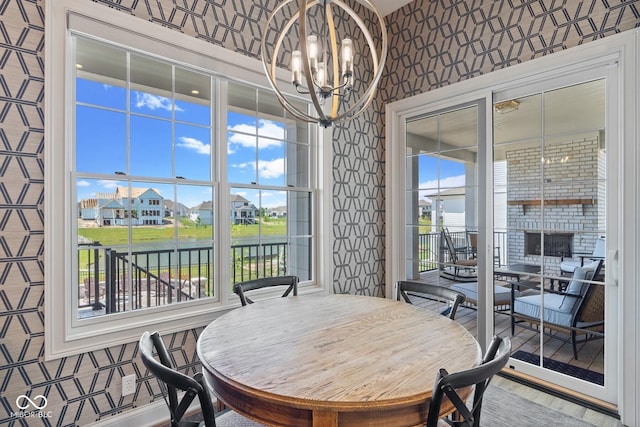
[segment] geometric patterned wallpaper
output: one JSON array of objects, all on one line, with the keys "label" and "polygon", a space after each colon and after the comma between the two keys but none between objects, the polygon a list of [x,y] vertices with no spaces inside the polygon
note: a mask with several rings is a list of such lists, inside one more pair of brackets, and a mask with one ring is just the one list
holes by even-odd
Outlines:
[{"label": "geometric patterned wallpaper", "polygon": [[[44,44],[44,0],[13,0],[0,3],[0,425],[84,426],[161,398],[157,386],[139,361],[136,342],[44,363],[44,270],[43,266],[44,122]],[[387,17],[390,50],[380,92],[373,105],[359,119],[333,129],[334,282],[334,291],[378,296],[384,294],[384,217],[384,104],[619,32],[640,26],[639,1],[573,0],[569,2],[542,0],[521,1],[416,0]],[[168,31],[179,31],[255,58],[259,56],[260,30],[277,1],[214,0],[96,0],[100,4],[166,27]],[[194,345],[200,330],[188,330],[163,337],[176,365],[193,374],[199,367]],[[47,398],[46,418],[28,420],[15,416],[17,397],[24,394],[37,403],[40,395]],[[139,379],[135,395],[120,396],[120,376],[135,373]]]},{"label": "geometric patterned wallpaper", "polygon": [[384,82],[381,93],[383,103],[388,103],[540,57],[640,26],[640,2],[636,0],[605,1],[601,0],[582,0],[560,1],[538,0],[504,1],[417,0],[387,16],[390,46]]}]

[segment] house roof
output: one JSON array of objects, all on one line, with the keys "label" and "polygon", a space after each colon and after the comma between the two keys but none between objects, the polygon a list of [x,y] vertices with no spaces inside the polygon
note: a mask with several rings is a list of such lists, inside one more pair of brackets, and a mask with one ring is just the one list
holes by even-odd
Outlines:
[{"label": "house roof", "polygon": [[240,195],[237,195],[231,194],[230,199],[231,202],[249,202],[247,199]]},{"label": "house roof", "polygon": [[213,204],[212,201],[205,201],[201,203],[200,204],[193,207],[192,210],[210,210],[213,208]]},{"label": "house roof", "polygon": [[85,209],[96,208],[98,205],[98,200],[96,199],[83,199],[81,200],[80,201],[80,207],[81,209]]},{"label": "house roof", "polygon": [[120,203],[117,201],[113,200],[109,200],[101,206],[99,207],[102,209],[124,209],[124,206]]},{"label": "house roof", "polygon": [[133,187],[129,192],[129,187],[118,186],[115,193],[117,197],[128,198],[138,198],[145,193],[150,190],[156,193],[161,197],[159,190],[152,188],[139,188]]}]

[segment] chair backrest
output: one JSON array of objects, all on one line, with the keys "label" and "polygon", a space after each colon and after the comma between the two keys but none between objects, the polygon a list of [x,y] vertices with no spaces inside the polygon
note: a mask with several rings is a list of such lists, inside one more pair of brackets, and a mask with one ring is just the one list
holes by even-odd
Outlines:
[{"label": "chair backrest", "polygon": [[[572,323],[572,326],[576,326],[580,323],[591,324],[604,321],[605,303],[605,293],[604,284],[588,283],[588,287],[582,299],[581,299]],[[603,260],[600,260],[596,268],[590,276],[590,280],[594,281],[599,280],[603,280],[603,278],[599,278],[602,266],[603,266]]]},{"label": "chair backrest", "polygon": [[470,248],[473,254],[477,254],[478,240],[478,232],[469,232],[468,235]]},{"label": "chair backrest", "polygon": [[235,284],[234,287],[234,291],[239,297],[243,306],[254,303],[250,298],[246,296],[246,292],[268,287],[281,286],[287,286],[281,297],[285,297],[292,293],[297,297],[297,286],[300,279],[296,276],[278,276],[274,277],[268,277],[256,279]]},{"label": "chair backrest", "polygon": [[584,303],[586,296],[593,286],[599,286],[588,283],[587,281],[593,280],[598,277],[604,260],[599,260],[594,270],[589,267],[576,267],[568,284],[564,292],[564,296],[561,303],[560,308],[567,312],[573,313],[574,322],[576,321],[581,307]]},{"label": "chair backrest", "polygon": [[462,293],[446,287],[414,281],[399,281],[396,283],[397,289],[397,300],[400,301],[403,299],[408,303],[413,304],[407,292],[410,292],[418,296],[439,301],[451,302],[451,306],[446,308],[441,314],[448,315],[452,319],[454,319],[459,305],[465,301],[466,297]]},{"label": "chair backrest", "polygon": [[453,240],[447,228],[445,226],[441,232],[441,239],[447,250],[449,254],[451,263],[455,264],[458,262],[458,258]]},{"label": "chair backrest", "polygon": [[596,258],[601,259],[605,258],[605,250],[606,246],[604,237],[598,237],[595,244],[594,249],[592,253],[592,256]]},{"label": "chair backrest", "polygon": [[[451,374],[441,368],[436,379],[430,403],[426,427],[436,427],[440,418],[440,410],[444,397],[448,398],[455,407],[459,420],[454,421],[452,425],[470,427],[479,427],[483,395],[493,376],[497,373],[507,364],[511,351],[511,343],[508,337],[501,338],[494,336],[488,348],[480,365],[471,369]],[[470,410],[455,390],[475,386],[473,405]]]},{"label": "chair backrest", "polygon": [[[176,427],[196,396],[198,396],[200,403],[205,427],[216,427],[215,414],[210,396],[201,373],[197,373],[193,378],[172,368],[170,357],[159,333],[144,332],[139,341],[140,356],[144,365],[158,380],[171,415],[171,426]],[[185,391],[184,395],[179,400],[177,390]],[[154,350],[157,354],[158,360],[153,357]],[[168,396],[164,396],[165,388]]]}]

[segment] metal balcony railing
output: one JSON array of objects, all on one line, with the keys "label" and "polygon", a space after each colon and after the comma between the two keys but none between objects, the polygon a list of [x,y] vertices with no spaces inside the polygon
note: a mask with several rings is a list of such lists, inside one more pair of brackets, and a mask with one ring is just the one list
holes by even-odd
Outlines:
[{"label": "metal balcony railing", "polygon": [[[92,309],[107,314],[139,309],[206,297],[215,296],[214,277],[214,255],[212,247],[198,247],[174,249],[136,251],[131,254],[102,246],[98,242],[78,245],[78,309]],[[286,275],[287,242],[270,243],[235,245],[231,247],[230,257],[233,284],[261,277]],[[434,270],[448,261],[448,255],[441,245],[439,232],[418,234],[418,263],[420,272]],[[506,245],[506,232],[495,232],[494,245],[496,249],[495,265],[503,265]],[[467,232],[451,232],[452,239],[457,246],[467,245]]]},{"label": "metal balcony railing", "polygon": [[[136,251],[130,254],[101,246],[97,241],[91,244],[79,245],[78,252],[78,309],[103,310],[104,314],[115,313],[149,307],[165,305],[214,295],[214,256],[212,247],[200,247],[173,249]],[[237,245],[231,247],[232,284],[260,277],[284,275],[286,270],[287,242]]]}]

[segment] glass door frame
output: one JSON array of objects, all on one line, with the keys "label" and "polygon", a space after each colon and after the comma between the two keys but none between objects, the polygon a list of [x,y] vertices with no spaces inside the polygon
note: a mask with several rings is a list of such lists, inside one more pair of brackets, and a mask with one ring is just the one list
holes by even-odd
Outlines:
[{"label": "glass door frame", "polygon": [[[622,420],[635,418],[634,391],[640,374],[632,362],[637,355],[638,332],[632,321],[638,298],[634,285],[639,277],[636,268],[638,232],[635,223],[635,213],[628,205],[636,206],[638,182],[628,180],[638,154],[635,145],[637,138],[633,118],[637,107],[636,94],[627,88],[636,88],[634,77],[637,73],[633,51],[635,40],[629,32],[565,51],[392,103],[386,106],[386,140],[387,234],[386,297],[395,298],[395,281],[404,279],[407,256],[404,241],[405,212],[404,193],[405,178],[404,151],[407,119],[434,111],[441,111],[479,99],[485,99],[486,111],[492,111],[493,94],[525,86],[532,88],[543,82],[562,77],[570,80],[576,73],[600,67],[605,70],[608,85],[615,95],[607,98],[608,157],[618,169],[610,171],[607,181],[608,188],[620,188],[619,197],[607,197],[607,212],[613,213],[607,220],[607,258],[612,272],[607,279],[607,301],[614,309],[607,307],[609,328],[605,344],[609,356],[605,362],[605,386],[594,390],[584,390],[584,382],[576,382],[571,388],[618,406]],[[493,243],[485,238],[493,233],[493,202],[478,207],[478,225],[485,225],[487,231],[483,240],[480,235],[479,248],[487,265],[493,254]],[[484,349],[494,329],[493,311],[478,310],[478,340]],[[485,285],[493,282],[493,268],[485,268],[479,277],[479,306],[486,307],[492,296],[492,288]],[[483,187],[479,191],[479,202],[493,199],[493,168],[483,166],[479,175],[484,175]],[[479,150],[486,150],[486,158],[492,162],[492,144],[479,142]],[[491,118],[488,114],[485,141],[493,141]],[[547,377],[539,372],[532,372],[536,377]],[[633,159],[622,153],[634,153]],[[617,283],[629,283],[625,288]],[[624,248],[624,252],[618,253],[618,248]],[[612,220],[617,226],[610,227]]]}]

